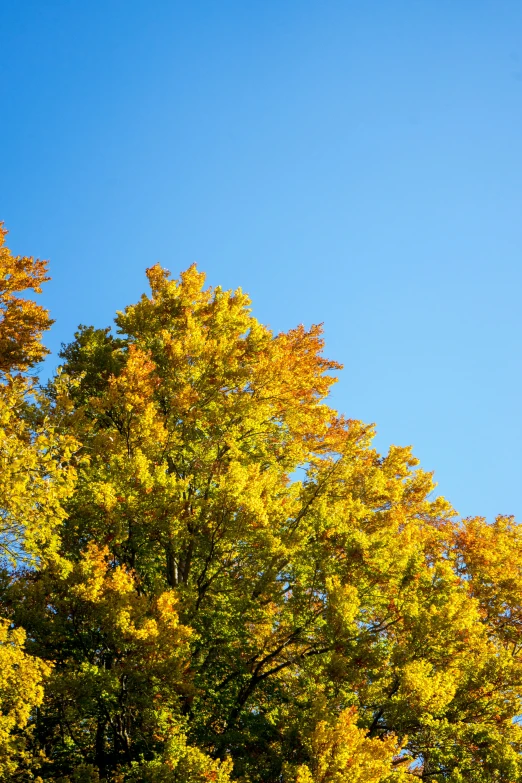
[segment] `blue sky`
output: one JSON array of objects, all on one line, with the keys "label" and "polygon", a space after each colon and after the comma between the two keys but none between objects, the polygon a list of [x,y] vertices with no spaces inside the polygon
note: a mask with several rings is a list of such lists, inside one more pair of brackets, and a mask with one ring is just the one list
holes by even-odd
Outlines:
[{"label": "blue sky", "polygon": [[78,323],[109,325],[115,311],[136,300],[145,288],[144,269],[158,261],[176,274],[195,260],[210,282],[249,291],[257,317],[277,330],[324,321],[328,355],[346,365],[333,394],[333,404],[349,416],[378,424],[377,445],[412,444],[425,469],[434,469],[439,489],[463,515],[522,514],[521,316],[522,178],[522,3],[518,0],[342,0],[198,1],[74,0],[9,0],[2,5],[1,88],[2,92],[0,217],[8,229],[12,251],[50,258],[52,277],[44,298],[57,322],[47,343],[55,353],[46,366],[52,371],[60,343],[69,341]]}]

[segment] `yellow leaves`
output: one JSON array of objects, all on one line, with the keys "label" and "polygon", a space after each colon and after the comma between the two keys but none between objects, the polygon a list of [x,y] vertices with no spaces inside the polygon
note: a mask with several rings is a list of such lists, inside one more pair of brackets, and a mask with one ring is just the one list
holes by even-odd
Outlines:
[{"label": "yellow leaves", "polygon": [[50,674],[51,667],[39,659],[28,655],[24,650],[26,634],[21,628],[11,629],[8,620],[0,620],[0,773],[4,779],[15,771],[24,756],[23,730],[27,727],[31,711],[43,702],[43,680]]},{"label": "yellow leaves", "polygon": [[90,602],[95,605],[95,610],[100,618],[103,617],[109,633],[113,631],[127,641],[135,641],[157,640],[163,627],[173,630],[179,626],[178,616],[176,610],[176,600],[172,592],[163,593],[158,598],[156,604],[156,617],[150,617],[148,603],[145,597],[139,597],[136,593],[136,582],[132,574],[122,566],[110,567],[108,548],[90,543],[83,554],[74,576],[75,583],[71,588],[71,593],[84,601]]},{"label": "yellow leaves", "polygon": [[521,754],[522,746],[522,733],[520,726],[510,721],[503,725],[478,718],[473,721],[455,719],[437,718],[427,715],[423,719],[424,732],[422,759],[415,766],[414,772],[422,778],[431,777],[434,770],[451,770],[451,781],[458,783],[490,783],[490,781],[518,781],[522,772]]},{"label": "yellow leaves", "polygon": [[[173,713],[178,713],[180,699],[190,693],[191,687],[187,663],[191,630],[179,622],[176,597],[173,591],[164,590],[157,595],[147,594],[136,574],[124,566],[116,565],[107,548],[90,542],[65,577],[51,567],[42,571],[37,580],[27,579],[21,603],[30,609],[25,619],[34,619],[34,612],[39,619],[33,631],[33,645],[48,644],[47,655],[57,661],[47,687],[45,710],[61,709],[64,716],[64,736],[73,749],[78,728],[82,737],[83,758],[93,758],[99,745],[95,742],[97,722],[119,732],[120,741],[135,742],[136,733],[130,734],[130,725],[136,726],[138,745],[144,735],[154,750],[169,736]],[[163,772],[168,772],[168,766],[163,765]]]},{"label": "yellow leaves", "polygon": [[353,624],[357,617],[360,607],[359,594],[356,586],[349,584],[343,584],[337,574],[326,578],[325,585],[328,596],[328,602],[329,620],[332,625],[332,629],[340,641],[347,630],[354,630]]},{"label": "yellow leaves", "polygon": [[295,779],[295,783],[315,783],[314,779],[310,770],[307,765],[300,765],[297,771],[297,774]]},{"label": "yellow leaves", "polygon": [[169,273],[161,268],[159,263],[146,270],[147,276],[154,299],[161,297],[166,299],[170,297],[179,296],[181,300],[182,305],[189,306],[199,302],[205,302],[205,297],[202,293],[202,289],[205,279],[204,273],[198,273],[195,264],[191,265],[186,271],[181,274],[179,283],[176,281],[169,281]]},{"label": "yellow leaves", "polygon": [[0,625],[0,708],[4,716],[9,712],[14,724],[22,727],[26,725],[32,706],[40,704],[43,696],[42,679],[50,673],[51,667],[47,664],[26,654],[24,648],[27,633],[21,628],[11,628],[9,621],[2,619]]},{"label": "yellow leaves", "polygon": [[118,502],[118,498],[114,486],[108,482],[92,482],[91,486],[94,502],[106,511],[109,512],[115,508]]},{"label": "yellow leaves", "polygon": [[111,571],[107,581],[107,589],[121,595],[131,593],[135,588],[135,582],[130,573],[124,568],[119,566]]},{"label": "yellow leaves", "polygon": [[98,601],[107,588],[108,584],[112,585],[112,573],[107,580],[107,567],[108,551],[107,547],[102,548],[91,542],[88,546],[75,570],[75,583],[72,587],[72,593],[77,596],[88,601],[94,602]]},{"label": "yellow leaves", "polygon": [[351,708],[342,711],[335,722],[319,721],[309,741],[310,754],[312,758],[311,762],[298,768],[295,783],[384,783],[385,781],[400,780],[399,773],[392,777],[394,762],[400,749],[397,744],[395,737],[391,736],[381,739],[369,739],[366,731],[357,727],[357,715],[355,709]]},{"label": "yellow leaves", "polygon": [[421,659],[406,663],[402,669],[400,686],[398,692],[392,699],[396,702],[404,702],[403,707],[411,715],[427,712],[435,715],[444,710],[454,697],[459,682],[463,675],[456,669],[447,668],[442,671],[437,672],[429,661]]},{"label": "yellow leaves", "polygon": [[177,600],[173,591],[165,591],[152,601],[145,596],[138,593],[135,576],[123,566],[111,566],[108,548],[89,543],[79,563],[67,578],[70,594],[91,607],[83,609],[96,617],[111,643],[119,649],[142,642],[156,644],[158,654],[165,652],[164,647],[168,648],[174,646],[170,654],[177,649],[176,656],[183,656],[186,642],[191,634],[190,630],[180,625],[177,610]]},{"label": "yellow leaves", "polygon": [[156,604],[161,621],[173,629],[179,625],[179,621],[177,611],[178,602],[173,591],[169,590],[162,593],[158,598]]},{"label": "yellow leaves", "polygon": [[[163,423],[155,404],[154,396],[159,384],[154,365],[148,353],[131,345],[128,351],[127,362],[120,374],[108,377],[106,394],[91,397],[88,402],[88,407],[98,420],[106,423],[102,429],[94,430],[93,445],[98,453],[118,454],[122,452],[131,457],[137,448],[159,447],[165,440],[166,434]],[[113,430],[107,431],[106,422],[113,424]]]},{"label": "yellow leaves", "polygon": [[12,378],[8,376],[5,383],[0,386],[0,549],[2,556],[13,559],[16,551],[19,558],[22,554],[29,559],[43,555],[52,556],[58,545],[57,529],[65,514],[62,503],[72,494],[77,472],[70,463],[71,454],[79,446],[71,436],[55,434],[47,421],[33,428],[21,416],[27,405],[27,383],[20,377]]},{"label": "yellow leaves", "polygon": [[126,639],[132,639],[136,641],[145,641],[149,643],[154,644],[159,635],[158,625],[155,619],[149,618],[141,621],[138,627],[132,620],[130,611],[126,610],[121,610],[115,614],[114,621],[115,627],[122,635]]},{"label": "yellow leaves", "polygon": [[205,783],[212,781],[216,783],[229,783],[233,765],[231,759],[225,759],[221,761],[212,759],[199,748],[188,745],[186,736],[178,729],[166,744],[163,764],[170,769],[173,774],[173,779],[182,783]]},{"label": "yellow leaves", "polygon": [[229,783],[233,765],[231,759],[219,760],[213,759],[197,747],[188,744],[186,735],[178,726],[168,731],[169,736],[165,744],[165,750],[161,757],[153,761],[134,762],[130,767],[129,775],[124,778],[131,783],[170,783],[174,781],[178,783]]}]

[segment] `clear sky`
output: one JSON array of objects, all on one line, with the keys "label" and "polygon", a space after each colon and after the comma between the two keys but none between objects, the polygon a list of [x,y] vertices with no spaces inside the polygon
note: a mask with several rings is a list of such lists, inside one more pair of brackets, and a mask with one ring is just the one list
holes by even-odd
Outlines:
[{"label": "clear sky", "polygon": [[425,468],[434,470],[440,488],[462,515],[512,513],[522,518],[521,310],[522,262],[522,2],[518,0],[241,0],[146,0],[3,0],[1,18],[1,161],[0,216],[5,222],[12,251],[49,258],[53,277],[44,298],[57,322],[47,343],[55,353],[46,366],[53,370],[60,342],[69,342],[78,323],[109,325],[115,310],[135,301],[145,288],[144,269],[158,261],[176,274],[195,260],[210,282],[249,291],[257,317],[277,330],[324,321],[328,356],[345,364],[332,403],[349,416],[378,424],[377,447],[411,443]]}]

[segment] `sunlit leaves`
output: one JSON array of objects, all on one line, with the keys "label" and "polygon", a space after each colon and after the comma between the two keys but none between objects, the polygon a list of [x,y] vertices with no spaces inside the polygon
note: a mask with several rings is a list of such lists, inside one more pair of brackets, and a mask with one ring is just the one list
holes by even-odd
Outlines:
[{"label": "sunlit leaves", "polygon": [[48,352],[41,344],[42,334],[52,323],[46,310],[31,300],[16,295],[29,290],[40,293],[42,283],[49,279],[46,275],[46,262],[27,257],[13,256],[5,244],[6,231],[0,222],[0,373],[26,369],[43,358]]},{"label": "sunlit leaves", "polygon": [[12,629],[8,621],[0,619],[0,773],[6,781],[19,769],[29,763],[30,756],[26,749],[26,738],[24,732],[29,722],[33,709],[42,703],[44,679],[50,675],[51,667],[43,661],[27,654],[24,649],[26,635],[22,628]]}]

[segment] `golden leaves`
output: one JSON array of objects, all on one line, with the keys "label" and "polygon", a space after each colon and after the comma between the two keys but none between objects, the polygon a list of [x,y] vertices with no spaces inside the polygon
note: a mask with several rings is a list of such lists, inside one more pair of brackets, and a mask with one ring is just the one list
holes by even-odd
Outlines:
[{"label": "golden leaves", "polygon": [[5,779],[16,771],[26,755],[22,731],[27,727],[32,710],[42,703],[44,693],[43,684],[45,678],[49,676],[52,667],[40,659],[29,655],[24,651],[26,635],[22,628],[11,628],[11,622],[1,619],[0,624],[0,773]]},{"label": "golden leaves", "polygon": [[0,371],[5,373],[15,370],[25,370],[42,359],[49,352],[40,344],[42,333],[49,328],[52,322],[45,309],[29,300],[16,296],[17,293],[32,290],[37,293],[41,293],[41,285],[49,279],[46,275],[46,262],[27,257],[14,257],[5,245],[5,237],[7,233],[0,222]]},{"label": "golden leaves", "polygon": [[357,727],[357,713],[354,708],[342,710],[335,722],[320,721],[315,728],[309,740],[310,752],[312,757],[311,762],[298,768],[295,783],[381,783],[405,780],[399,771],[392,775],[399,750],[395,737],[391,735],[382,740],[367,738],[367,732]]},{"label": "golden leaves", "polygon": [[159,651],[165,643],[175,657],[180,658],[191,630],[180,625],[177,610],[177,599],[172,591],[165,591],[152,601],[144,595],[139,595],[136,578],[125,566],[111,566],[108,546],[100,547],[92,541],[84,551],[80,561],[67,578],[71,597],[77,597],[84,605],[84,611],[96,618],[111,644],[120,650],[129,645],[129,649],[139,642],[153,642]]},{"label": "golden leaves", "polygon": [[34,427],[24,420],[23,414],[27,407],[27,383],[19,376],[14,378],[8,377],[0,387],[0,514],[0,555],[12,561],[45,556],[55,556],[59,541],[58,528],[65,515],[63,503],[71,494],[76,478],[76,472],[71,459],[78,446],[77,441],[69,435],[56,433],[46,418]]}]

